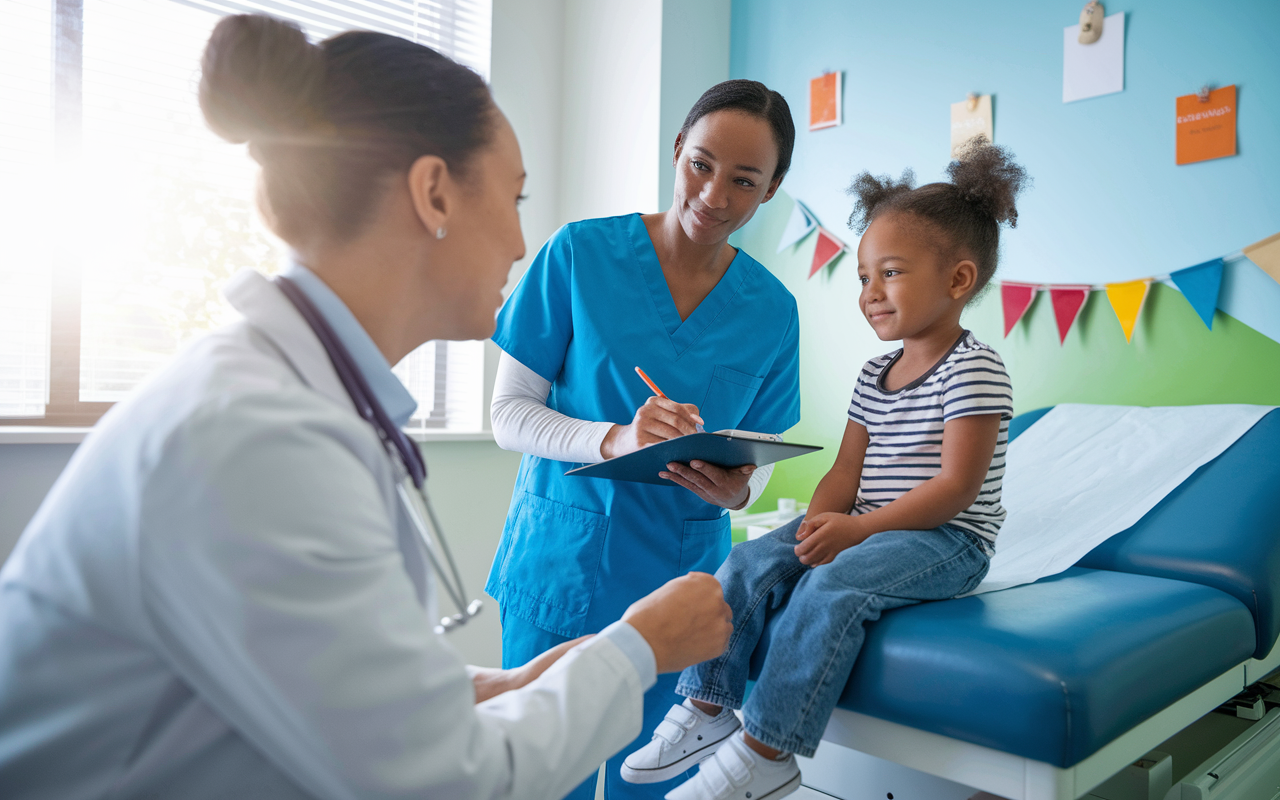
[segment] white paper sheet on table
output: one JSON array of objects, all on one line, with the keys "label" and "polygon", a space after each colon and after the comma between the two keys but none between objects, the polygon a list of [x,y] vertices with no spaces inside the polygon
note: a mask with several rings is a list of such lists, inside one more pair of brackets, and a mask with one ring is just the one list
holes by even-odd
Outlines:
[{"label": "white paper sheet on table", "polygon": [[1102,34],[1098,40],[1091,44],[1079,44],[1079,24],[1064,28],[1063,77],[1063,103],[1122,91],[1124,87],[1124,72],[1125,14],[1121,12],[1104,18]]},{"label": "white paper sheet on table", "polygon": [[1030,583],[1069,568],[1100,543],[1133,525],[1202,465],[1217,457],[1272,409],[1266,406],[1218,405],[1143,408],[1139,407],[1065,404],[1056,406],[1009,445],[1002,501],[1009,515],[1000,531],[988,575],[972,595]]}]

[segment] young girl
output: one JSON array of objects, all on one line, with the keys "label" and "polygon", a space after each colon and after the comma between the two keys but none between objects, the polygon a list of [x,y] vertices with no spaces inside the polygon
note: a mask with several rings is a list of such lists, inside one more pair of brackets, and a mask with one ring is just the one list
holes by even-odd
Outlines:
[{"label": "young girl", "polygon": [[[947,168],[951,181],[914,188],[910,170],[898,181],[862,173],[849,190],[858,199],[849,225],[863,234],[858,250],[859,306],[880,340],[902,340],[903,348],[867,362],[858,376],[837,461],[818,486],[807,514],[762,538],[737,546],[716,574],[733,611],[734,632],[724,655],[685,670],[675,691],[689,699],[672,708],[648,745],[625,761],[622,777],[638,784],[668,779],[701,762],[699,773],[667,795],[670,800],[697,798],[772,800],[795,791],[801,780],[794,754],[812,757],[865,639],[864,626],[886,610],[929,600],[948,599],[974,589],[985,575],[1004,513],[1000,501],[1012,397],[1009,379],[999,355],[960,326],[961,310],[987,286],[997,266],[1000,224],[1016,225],[1015,198],[1028,178],[1004,149],[976,140]],[[754,691],[743,706],[749,667],[767,625],[772,636]],[[731,710],[742,707],[745,731]]]}]

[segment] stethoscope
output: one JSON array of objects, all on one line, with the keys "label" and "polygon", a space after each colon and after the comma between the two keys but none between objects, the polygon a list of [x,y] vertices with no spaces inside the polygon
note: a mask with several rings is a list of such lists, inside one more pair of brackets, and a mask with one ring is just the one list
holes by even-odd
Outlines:
[{"label": "stethoscope", "polygon": [[[326,351],[358,414],[375,429],[393,461],[402,473],[396,485],[398,495],[406,513],[421,537],[433,569],[459,613],[442,618],[435,631],[444,634],[463,625],[480,611],[483,602],[478,598],[466,604],[463,583],[425,488],[426,466],[417,447],[401,429],[392,422],[371,390],[350,354],[324,317],[294,282],[283,276],[275,276],[274,281],[308,324]],[[449,569],[447,574],[442,563],[447,563]]]}]

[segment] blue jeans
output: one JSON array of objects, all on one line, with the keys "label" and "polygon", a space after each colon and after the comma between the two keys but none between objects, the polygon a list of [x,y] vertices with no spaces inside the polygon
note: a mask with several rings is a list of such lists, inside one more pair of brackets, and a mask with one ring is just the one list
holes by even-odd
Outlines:
[{"label": "blue jeans", "polygon": [[[865,624],[876,620],[887,610],[926,601],[952,598],[976,588],[990,565],[978,536],[950,525],[926,531],[886,531],[839,553],[832,563],[810,569],[793,553],[802,516],[763,537],[735,547],[716,574],[733,613],[734,630],[724,655],[684,670],[676,689],[679,695],[743,711],[746,732],[770,748],[812,757],[865,640]],[[753,659],[761,665],[758,680],[745,706],[743,700]],[[767,628],[769,636],[767,652],[755,653]]]}]

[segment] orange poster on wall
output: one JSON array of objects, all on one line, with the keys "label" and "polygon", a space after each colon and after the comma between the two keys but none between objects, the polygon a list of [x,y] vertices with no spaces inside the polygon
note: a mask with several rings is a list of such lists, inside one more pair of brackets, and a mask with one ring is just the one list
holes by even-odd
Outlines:
[{"label": "orange poster on wall", "polygon": [[1176,164],[1182,165],[1219,158],[1236,154],[1236,86],[1232,85],[1209,92],[1208,101],[1202,101],[1197,93],[1178,97],[1176,101]]},{"label": "orange poster on wall", "polygon": [[832,72],[810,80],[810,131],[841,125],[841,72]]}]

